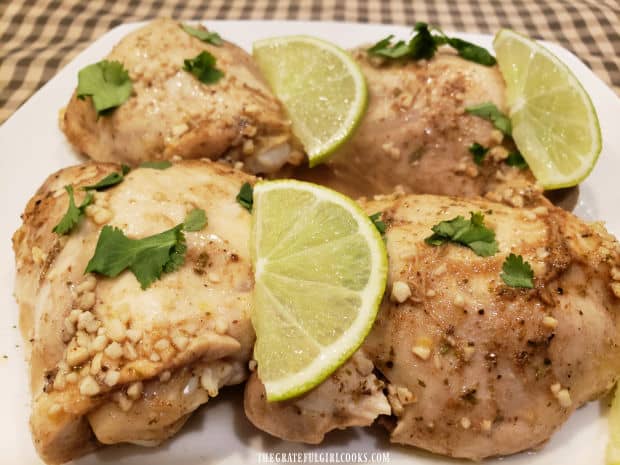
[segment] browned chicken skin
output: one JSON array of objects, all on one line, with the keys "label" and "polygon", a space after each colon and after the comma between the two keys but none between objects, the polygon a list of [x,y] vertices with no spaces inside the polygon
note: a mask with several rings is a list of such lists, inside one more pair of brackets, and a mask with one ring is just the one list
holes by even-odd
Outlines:
[{"label": "browned chicken skin", "polygon": [[[536,446],[547,440],[578,406],[607,392],[616,380],[620,367],[620,246],[599,224],[588,225],[553,205],[520,210],[485,201],[428,196],[403,196],[362,202],[367,213],[381,211],[388,228],[386,233],[389,261],[388,289],[375,325],[360,351],[372,361],[387,385],[386,391],[393,417],[388,423],[392,442],[412,445],[445,455],[475,459],[518,452]],[[460,215],[467,217],[470,211],[485,211],[485,224],[495,229],[500,252],[491,257],[478,257],[468,248],[451,244],[435,247],[423,243],[434,224]],[[261,407],[247,403],[266,402],[254,394],[246,392],[246,412],[254,424],[282,438],[315,443],[315,434],[291,436],[291,431],[312,431],[313,416],[298,415],[305,407],[290,400],[288,409],[268,408],[269,419],[260,416]],[[535,271],[535,290],[511,288],[500,279],[504,259],[510,253],[521,254]],[[336,411],[325,408],[320,422],[322,432],[342,426]],[[321,405],[321,387],[305,395],[304,404]],[[353,397],[347,392],[338,394],[341,405],[352,401]],[[261,389],[252,382],[246,389]],[[396,284],[401,290],[390,295]],[[329,428],[325,416],[333,418]]]}]

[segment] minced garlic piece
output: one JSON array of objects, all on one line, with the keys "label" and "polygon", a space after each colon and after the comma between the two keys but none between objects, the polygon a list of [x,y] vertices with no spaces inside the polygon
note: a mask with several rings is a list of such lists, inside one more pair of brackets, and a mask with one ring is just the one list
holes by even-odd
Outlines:
[{"label": "minced garlic piece", "polygon": [[545,327],[552,329],[556,328],[558,325],[558,320],[551,316],[546,315],[543,319],[542,322]]},{"label": "minced garlic piece", "polygon": [[399,303],[403,303],[412,295],[411,290],[409,286],[406,282],[402,281],[397,281],[393,283],[391,295],[391,299]]},{"label": "minced garlic piece", "polygon": [[427,360],[430,356],[431,351],[430,347],[422,345],[417,345],[412,348],[412,352],[417,356],[423,360]]},{"label": "minced garlic piece", "polygon": [[557,397],[558,401],[562,407],[567,408],[571,406],[572,402],[570,394],[568,390],[566,389],[562,389],[557,393]]}]

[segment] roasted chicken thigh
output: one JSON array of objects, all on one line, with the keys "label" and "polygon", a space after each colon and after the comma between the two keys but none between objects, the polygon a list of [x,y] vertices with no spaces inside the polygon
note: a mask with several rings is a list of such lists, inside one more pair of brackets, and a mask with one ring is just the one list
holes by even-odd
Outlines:
[{"label": "roasted chicken thigh", "polygon": [[[153,159],[184,159],[207,158],[243,162],[247,171],[258,173],[274,172],[287,162],[299,163],[304,156],[294,149],[295,143],[290,131],[290,124],[280,103],[272,94],[249,55],[235,44],[225,41],[218,45],[207,43],[183,30],[180,23],[170,19],[158,19],[124,37],[105,59],[120,62],[128,72],[133,84],[133,95],[117,108],[103,115],[97,115],[90,98],[80,99],[75,92],[61,118],[61,127],[72,145],[80,152],[97,161],[116,162],[134,165]],[[184,69],[184,60],[193,59],[205,50],[216,58],[215,67],[225,74],[216,82],[206,84]]]},{"label": "roasted chicken thigh", "polygon": [[[234,200],[242,184],[252,178],[230,168],[207,161],[185,161],[166,169],[135,168],[121,183],[105,191],[95,193],[94,203],[86,208],[84,217],[70,234],[62,236],[51,231],[68,209],[68,196],[62,186],[72,184],[78,205],[85,195],[81,187],[91,185],[121,168],[115,164],[87,164],[64,169],[49,177],[28,204],[23,215],[23,224],[13,237],[17,265],[16,296],[19,303],[22,329],[31,345],[32,432],[36,448],[46,463],[63,463],[103,443],[130,442],[143,445],[156,445],[176,432],[194,409],[216,395],[221,386],[243,382],[255,337],[249,319],[253,278],[249,257],[250,215]],[[186,251],[182,266],[143,289],[132,272],[125,271],[113,279],[85,272],[105,223],[119,228],[130,238],[137,239],[163,232],[183,222],[188,211],[198,208],[205,210],[209,222],[201,231],[185,233]]]},{"label": "roasted chicken thigh", "polygon": [[[411,445],[445,455],[475,459],[518,452],[544,443],[576,408],[610,390],[620,371],[620,245],[599,223],[588,224],[552,205],[518,209],[482,200],[464,200],[448,197],[403,195],[362,202],[367,213],[383,212],[389,260],[388,287],[375,326],[359,351],[374,363],[378,378],[386,383],[385,393],[391,406],[391,417],[382,417],[393,442]],[[323,408],[319,417],[311,406],[331,406],[332,399],[321,399],[325,391],[322,386],[283,407],[265,404],[259,379],[252,379],[246,389],[246,414],[256,426],[284,439],[317,443],[317,427],[322,433],[344,426],[337,409]],[[495,231],[500,252],[488,257],[477,256],[470,248],[450,243],[435,247],[424,242],[434,224],[459,216],[468,217],[471,211],[484,213],[486,225]],[[509,253],[522,255],[534,271],[534,289],[509,287],[501,277],[504,261]],[[337,394],[340,405],[354,404],[360,394],[343,391]],[[382,412],[369,408],[366,424]]]},{"label": "roasted chicken thigh", "polygon": [[[368,107],[360,125],[347,143],[324,165],[311,169],[300,167],[295,170],[294,176],[327,185],[353,197],[392,193],[397,185],[407,192],[429,194],[456,195],[465,197],[489,195],[492,200],[515,201],[517,207],[523,204],[514,196],[541,189],[534,187],[534,178],[529,170],[509,166],[505,161],[512,147],[502,134],[488,121],[467,113],[465,109],[470,106],[490,102],[505,112],[505,84],[497,66],[487,67],[465,60],[446,50],[440,50],[432,60],[384,62],[377,57],[369,57],[364,49],[352,51],[366,78],[369,96]],[[476,142],[490,150],[480,164],[476,164],[468,148]]]}]

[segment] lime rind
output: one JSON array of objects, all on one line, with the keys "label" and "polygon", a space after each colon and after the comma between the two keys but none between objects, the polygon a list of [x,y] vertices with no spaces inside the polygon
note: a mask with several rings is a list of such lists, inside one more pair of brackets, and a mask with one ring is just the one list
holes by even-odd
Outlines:
[{"label": "lime rind", "polygon": [[[258,372],[265,386],[268,401],[281,401],[300,395],[315,387],[326,379],[358,349],[371,329],[377,314],[384,292],[387,280],[387,254],[385,244],[379,232],[363,210],[355,202],[341,194],[326,188],[305,182],[289,180],[258,182],[254,188],[254,203],[256,211],[260,212],[262,202],[268,192],[279,189],[293,189],[307,192],[313,195],[317,201],[331,203],[341,206],[356,219],[359,235],[368,239],[365,243],[369,246],[371,260],[368,279],[365,287],[357,293],[361,302],[355,319],[335,341],[327,345],[318,345],[319,354],[312,361],[294,374],[277,379],[266,380],[261,377],[260,348],[261,329],[259,318],[252,318],[257,334],[257,343],[255,347],[255,357],[258,361]],[[251,253],[255,267],[256,285],[263,293],[262,273],[269,273],[267,263],[258,259],[257,240],[262,235],[261,226],[257,221],[257,214],[253,214]]]},{"label": "lime rind", "polygon": [[[594,167],[602,149],[602,136],[597,114],[589,95],[567,65],[551,52],[541,45],[511,30],[502,29],[496,34],[493,44],[496,51],[499,66],[506,81],[508,103],[513,124],[513,137],[518,147],[538,181],[548,190],[570,187],[578,184],[588,176]],[[528,103],[538,99],[547,99],[554,94],[573,93],[576,98],[570,102],[576,106],[581,106],[585,111],[588,123],[585,132],[592,140],[588,151],[579,155],[579,160],[564,160],[567,169],[562,169],[556,161],[562,158],[562,154],[549,154],[548,148],[537,138],[532,136],[542,126],[540,122],[532,124],[534,119],[540,119],[540,115],[534,115],[528,108]],[[537,55],[544,57],[551,67],[545,71],[553,74],[555,80],[562,80],[564,84],[543,90],[526,89],[532,64]],[[556,114],[543,124],[550,124],[549,120],[554,119],[558,122],[565,121],[564,127],[571,125],[578,126],[578,122],[563,114]],[[560,145],[557,140],[559,131],[550,127],[546,134],[546,139],[555,139],[554,144]],[[510,56],[504,56],[501,52],[501,47],[507,41],[511,41]],[[528,59],[528,66],[524,69],[518,69],[515,65],[516,61]],[[518,49],[514,47],[514,42],[522,45]],[[529,97],[524,96],[526,92],[534,93]],[[541,152],[548,155],[541,158]],[[575,147],[567,147],[567,152]]]},{"label": "lime rind", "polygon": [[[367,108],[368,94],[365,78],[359,66],[355,61],[346,51],[331,43],[315,37],[299,35],[263,39],[253,43],[253,54],[272,89],[285,106],[293,123],[293,130],[304,146],[308,156],[310,168],[324,162],[346,142],[348,141],[359,125]],[[291,44],[304,44],[313,46],[336,57],[340,63],[344,65],[347,71],[346,77],[351,78],[355,92],[353,101],[349,103],[349,111],[342,119],[338,129],[332,133],[328,139],[317,142],[302,118],[297,118],[294,112],[290,110],[290,98],[277,83],[277,79],[262,62],[261,55],[261,50],[273,50]]]}]

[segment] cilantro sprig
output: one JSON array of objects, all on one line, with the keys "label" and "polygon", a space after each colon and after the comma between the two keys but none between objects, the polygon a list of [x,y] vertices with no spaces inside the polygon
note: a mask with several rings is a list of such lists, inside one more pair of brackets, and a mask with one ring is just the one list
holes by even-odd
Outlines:
[{"label": "cilantro sprig", "polygon": [[520,169],[524,169],[528,168],[528,165],[526,161],[523,157],[520,152],[516,151],[509,153],[508,157],[506,158],[505,162],[510,166],[516,167]]},{"label": "cilantro sprig", "polygon": [[194,37],[195,37],[204,42],[212,44],[217,46],[222,45],[223,41],[219,34],[215,32],[210,32],[203,28],[198,28],[190,26],[191,25],[181,24],[181,28],[187,33]]},{"label": "cilantro sprig", "polygon": [[133,273],[143,289],[147,288],[164,273],[173,272],[183,265],[187,248],[184,231],[196,231],[202,229],[206,224],[206,215],[204,210],[196,209],[189,213],[184,222],[164,232],[140,239],[131,239],[126,236],[121,229],[107,225],[103,227],[99,236],[94,255],[89,262],[84,273],[95,272],[108,277],[115,277],[127,269]]},{"label": "cilantro sprig", "polygon": [[534,286],[533,280],[534,274],[530,264],[524,260],[522,256],[511,253],[504,262],[502,268],[502,272],[500,275],[504,283],[512,287],[525,288],[533,288]]},{"label": "cilantro sprig", "polygon": [[203,51],[192,59],[185,59],[183,69],[189,72],[193,75],[200,81],[205,84],[213,84],[219,80],[224,76],[223,72],[215,67],[216,63],[216,59],[213,55],[206,51]]},{"label": "cilantro sprig", "polygon": [[[398,41],[392,44],[393,34],[381,40],[368,49],[369,54],[391,59],[407,58],[412,60],[429,59],[434,56],[439,46],[448,45],[457,51],[458,55],[467,60],[472,61],[487,66],[494,66],[497,60],[484,48],[464,40],[447,36],[444,32],[437,28],[431,28],[427,23],[421,22],[417,22],[413,29],[415,33],[409,41]],[[435,35],[430,31],[435,31]]]},{"label": "cilantro sprig", "polygon": [[382,212],[378,212],[376,213],[369,216],[369,217],[372,222],[381,235],[384,235],[386,231],[386,226],[385,222],[381,220],[381,218]]},{"label": "cilantro sprig", "polygon": [[194,232],[202,230],[207,224],[207,217],[205,212],[203,209],[199,209],[195,208],[189,213],[185,219],[184,224],[184,230],[188,232]]},{"label": "cilantro sprig", "polygon": [[483,161],[487,154],[489,150],[489,148],[483,146],[477,142],[474,142],[468,149],[471,154],[472,154],[474,161],[477,165],[482,165]]},{"label": "cilantro sprig", "polygon": [[98,115],[119,106],[129,99],[133,90],[132,82],[127,71],[120,62],[104,60],[85,67],[78,72],[78,77],[77,98],[84,99],[88,96],[92,97],[93,105]]},{"label": "cilantro sprig", "polygon": [[469,221],[460,215],[448,221],[443,221],[432,227],[433,234],[425,239],[425,242],[430,245],[437,246],[450,242],[459,244],[468,247],[474,251],[477,255],[485,257],[494,255],[498,250],[498,245],[495,239],[495,232],[484,225],[484,215],[480,212],[471,212]]},{"label": "cilantro sprig", "polygon": [[93,202],[93,194],[89,192],[78,207],[75,203],[73,185],[67,185],[63,187],[67,191],[69,198],[69,205],[66,213],[57,225],[53,228],[53,232],[59,235],[65,235],[70,233],[78,224],[80,219],[84,214],[87,206]]},{"label": "cilantro sprig", "polygon": [[496,58],[492,55],[484,48],[467,41],[457,38],[449,38],[444,34],[448,44],[457,51],[458,55],[467,60],[486,66],[492,66],[496,64]]},{"label": "cilantro sprig", "polygon": [[107,189],[118,184],[123,181],[125,176],[129,173],[130,169],[129,166],[123,164],[121,167],[121,172],[115,172],[108,175],[98,182],[92,185],[84,186],[83,189],[88,191],[91,190],[102,191]]},{"label": "cilantro sprig", "polygon": [[494,127],[501,131],[504,134],[510,136],[512,132],[511,122],[508,116],[501,112],[493,102],[486,102],[481,104],[468,107],[464,110],[468,113],[487,120],[493,123]]},{"label": "cilantro sprig", "polygon": [[240,205],[251,213],[253,206],[253,189],[251,185],[247,182],[242,185],[237,196],[236,195],[236,200]]},{"label": "cilantro sprig", "polygon": [[384,38],[367,50],[369,54],[391,59],[408,58],[414,60],[425,59],[429,59],[433,57],[440,41],[443,43],[443,37],[438,40],[431,33],[426,23],[418,22],[414,27],[415,35],[407,42],[401,40],[392,44],[393,35]]}]

